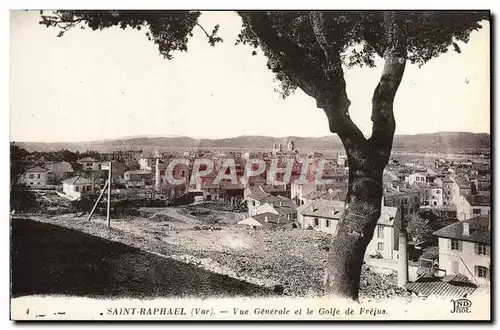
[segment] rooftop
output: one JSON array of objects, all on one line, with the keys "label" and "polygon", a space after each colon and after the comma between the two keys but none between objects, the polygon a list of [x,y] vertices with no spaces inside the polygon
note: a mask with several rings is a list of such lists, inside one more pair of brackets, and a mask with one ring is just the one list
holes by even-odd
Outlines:
[{"label": "rooftop", "polygon": [[96,162],[97,160],[91,157],[84,157],[86,158],[79,159],[78,162]]},{"label": "rooftop", "polygon": [[491,206],[491,199],[489,195],[464,195],[464,197],[468,202],[471,206]]},{"label": "rooftop", "polygon": [[47,170],[41,167],[35,167],[31,168],[25,171],[28,172],[46,172]]},{"label": "rooftop", "polygon": [[61,162],[57,163],[47,164],[47,168],[50,172],[55,173],[71,173],[74,171],[72,166],[70,163],[66,162]]},{"label": "rooftop", "polygon": [[[490,217],[486,216],[480,216],[455,223],[440,229],[434,232],[433,235],[440,237],[459,240],[485,244],[490,245],[491,243],[491,233],[489,227]],[[464,235],[464,223],[469,224],[469,235]]]},{"label": "rooftop", "polygon": [[64,181],[63,180],[63,184],[76,185],[80,185],[89,184],[93,183],[91,181],[81,176],[76,176],[74,177],[73,177]]}]

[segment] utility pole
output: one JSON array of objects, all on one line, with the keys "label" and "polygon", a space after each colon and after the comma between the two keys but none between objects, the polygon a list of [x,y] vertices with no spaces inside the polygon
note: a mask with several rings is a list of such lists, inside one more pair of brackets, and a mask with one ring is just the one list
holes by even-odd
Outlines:
[{"label": "utility pole", "polygon": [[112,169],[112,161],[109,162],[108,179],[108,186],[107,205],[107,227],[110,228],[110,215],[111,197],[111,187]]}]

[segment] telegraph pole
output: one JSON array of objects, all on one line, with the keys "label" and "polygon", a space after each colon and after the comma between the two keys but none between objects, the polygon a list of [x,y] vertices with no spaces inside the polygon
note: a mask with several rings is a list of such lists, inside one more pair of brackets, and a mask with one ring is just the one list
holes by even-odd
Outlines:
[{"label": "telegraph pole", "polygon": [[111,187],[112,169],[112,161],[109,162],[108,179],[108,184],[107,207],[107,227],[110,228],[110,215],[111,197]]}]

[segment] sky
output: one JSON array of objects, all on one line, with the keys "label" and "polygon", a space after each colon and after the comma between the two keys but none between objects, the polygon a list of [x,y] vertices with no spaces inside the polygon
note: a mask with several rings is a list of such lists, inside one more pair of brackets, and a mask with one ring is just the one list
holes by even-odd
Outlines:
[{"label": "sky", "polygon": [[[273,90],[278,84],[273,81],[274,75],[266,67],[266,59],[263,55],[251,56],[252,48],[233,45],[241,26],[241,19],[233,12],[210,12],[201,14],[200,22],[207,30],[220,23],[220,35],[225,41],[211,48],[200,28],[195,28],[187,53],[174,53],[174,59],[169,61],[160,56],[155,45],[146,38],[145,31],[122,30],[118,28],[95,31],[72,29],[62,38],[56,38],[58,30],[39,25],[39,11],[11,13],[10,70],[10,141],[68,142],[89,141],[134,136],[182,136],[220,138],[246,135],[287,136],[330,136],[325,115],[313,99],[298,89],[295,94],[284,100]],[[419,68],[408,64],[393,107],[397,124],[396,134],[413,134],[443,131],[464,131],[480,133],[490,133],[490,76],[489,25],[485,22],[482,30],[473,33],[468,45],[461,45],[462,53],[449,52]],[[350,109],[351,117],[367,137],[371,130],[371,99],[381,74],[383,61],[378,59],[376,68],[357,68],[346,70],[347,93],[352,103]]]}]

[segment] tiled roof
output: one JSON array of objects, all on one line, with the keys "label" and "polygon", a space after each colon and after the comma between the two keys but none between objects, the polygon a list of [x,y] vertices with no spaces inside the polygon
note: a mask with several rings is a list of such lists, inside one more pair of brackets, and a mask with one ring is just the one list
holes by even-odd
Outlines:
[{"label": "tiled roof", "polygon": [[324,218],[340,219],[340,218],[344,211],[345,202],[320,199],[318,199],[307,204],[307,207],[303,208],[301,214],[305,216],[321,217]]},{"label": "tiled roof", "polygon": [[[485,244],[491,244],[491,235],[489,227],[489,223],[490,219],[488,216],[480,216],[455,223],[440,229],[434,232],[433,235],[440,237],[460,240],[473,242]],[[469,235],[463,235],[463,224],[468,222],[469,226]]]},{"label": "tiled roof", "polygon": [[97,160],[91,157],[86,157],[82,159],[77,160],[79,161],[77,162],[96,162]]},{"label": "tiled roof", "polygon": [[47,168],[50,172],[55,173],[71,173],[73,172],[73,168],[71,164],[67,162],[61,162],[57,163],[47,164]]},{"label": "tiled roof", "polygon": [[[277,215],[273,213],[266,212],[261,214],[252,216],[253,220],[254,219],[263,225],[268,224],[274,224],[285,225],[291,222],[291,221],[281,218]],[[267,218],[267,223],[266,220],[266,216]]]},{"label": "tiled roof", "polygon": [[80,184],[89,184],[93,183],[89,180],[81,176],[76,176],[74,177],[73,177],[64,181],[63,182],[63,183],[71,185]]},{"label": "tiled roof", "polygon": [[464,195],[464,198],[468,201],[471,206],[491,206],[491,199],[489,195]]},{"label": "tiled roof", "polygon": [[28,172],[46,172],[47,170],[43,168],[39,167],[35,167],[31,168],[25,171]]},{"label": "tiled roof", "polygon": [[128,173],[132,175],[149,175],[147,174],[151,175],[154,174],[150,171],[142,170],[133,170],[125,172]]},{"label": "tiled roof", "polygon": [[460,187],[458,188],[467,189],[471,187],[471,186],[470,182],[466,179],[462,177],[457,177],[454,179],[455,183]]},{"label": "tiled roof", "polygon": [[423,296],[460,297],[464,298],[468,296],[474,292],[477,287],[464,276],[464,275],[458,274],[447,280],[425,281],[419,281],[407,284],[406,289],[411,292],[418,294],[419,296]]},{"label": "tiled roof", "polygon": [[260,201],[267,197],[272,196],[268,193],[263,191],[253,190],[249,196],[248,194],[248,198],[253,199],[259,201]]}]

